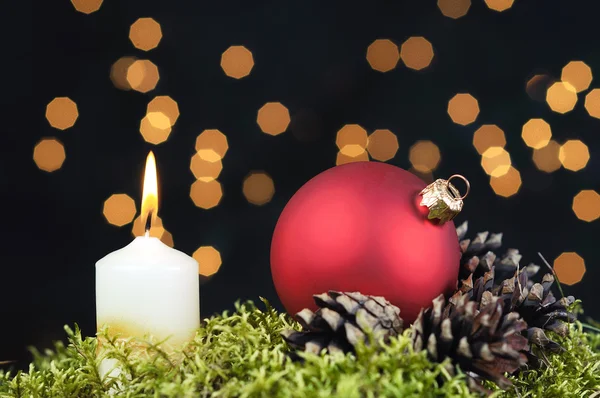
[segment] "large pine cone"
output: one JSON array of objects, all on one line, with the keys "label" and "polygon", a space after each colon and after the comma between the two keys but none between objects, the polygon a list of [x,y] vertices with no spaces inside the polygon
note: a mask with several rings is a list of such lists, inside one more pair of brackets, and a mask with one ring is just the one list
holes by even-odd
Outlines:
[{"label": "large pine cone", "polygon": [[398,335],[402,332],[403,320],[399,317],[400,309],[381,297],[375,296],[367,296],[357,292],[342,292],[331,291],[313,296],[319,309],[314,313],[309,309],[304,309],[296,314],[296,318],[303,327],[303,331],[287,330],[282,332],[282,336],[291,347],[301,350],[318,354],[325,348],[329,353],[338,352],[352,352],[359,341],[366,341],[366,333],[371,333],[377,339],[388,341],[390,337]]}]

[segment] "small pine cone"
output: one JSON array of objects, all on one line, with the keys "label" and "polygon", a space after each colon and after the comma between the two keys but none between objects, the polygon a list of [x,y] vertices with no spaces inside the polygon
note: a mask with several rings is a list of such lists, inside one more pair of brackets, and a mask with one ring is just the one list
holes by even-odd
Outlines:
[{"label": "small pine cone", "polygon": [[403,320],[399,317],[400,309],[381,297],[364,295],[357,292],[343,292],[329,291],[329,292],[312,296],[319,308],[314,314],[310,309],[304,309],[296,314],[296,318],[303,327],[303,331],[287,330],[282,332],[283,339],[293,348],[317,354],[326,348],[329,353],[338,352],[353,352],[356,344],[360,341],[366,341],[367,333],[371,333],[377,340],[382,339],[387,342],[390,337],[398,335],[402,332]]},{"label": "small pine cone", "polygon": [[447,370],[454,375],[457,364],[467,375],[470,387],[479,392],[490,393],[480,384],[482,379],[493,381],[502,388],[507,388],[513,384],[503,375],[507,372],[511,374],[526,364],[527,358],[521,351],[527,349],[527,339],[520,334],[527,326],[517,313],[504,313],[504,302],[495,296],[485,307],[479,309],[477,303],[467,300],[466,294],[454,305],[446,304],[444,297],[440,296],[433,301],[433,306],[421,311],[413,327],[413,344],[416,351],[426,350],[430,361],[441,362],[447,358],[451,358],[452,364]]}]

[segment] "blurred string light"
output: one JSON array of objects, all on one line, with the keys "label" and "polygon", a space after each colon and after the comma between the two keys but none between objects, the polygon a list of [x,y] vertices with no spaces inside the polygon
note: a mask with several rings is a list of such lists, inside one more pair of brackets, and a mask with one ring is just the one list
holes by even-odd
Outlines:
[{"label": "blurred string light", "polygon": [[[157,216],[156,220],[153,219],[153,224],[152,222],[151,228],[149,232],[149,236],[154,237],[161,239],[165,231],[163,226],[163,222],[161,218]],[[145,221],[143,224],[141,215],[134,219],[132,226],[132,233],[134,237],[144,236],[146,231],[145,230]]]},{"label": "blurred string light", "polygon": [[196,138],[195,149],[199,156],[203,159],[210,162],[216,162],[223,159],[229,147],[228,144],[227,137],[220,131],[216,129],[206,129]]},{"label": "blurred string light", "polygon": [[157,47],[162,37],[162,32],[160,24],[152,18],[139,18],[130,26],[129,38],[133,45],[140,50],[147,51],[151,50]]},{"label": "blurred string light", "polygon": [[581,140],[569,140],[560,147],[558,156],[561,163],[564,168],[573,171],[578,171],[586,167],[590,157],[588,147]]},{"label": "blurred string light", "polygon": [[198,271],[200,275],[208,277],[214,274],[218,271],[222,264],[221,256],[218,250],[211,246],[200,246],[191,256],[197,261],[199,265],[199,269]]},{"label": "blurred string light", "polygon": [[585,260],[575,252],[564,252],[554,260],[554,270],[561,284],[572,285],[581,281],[586,271]]},{"label": "blurred string light", "polygon": [[257,116],[257,123],[262,131],[267,134],[275,136],[280,134],[286,131],[291,121],[289,112],[287,108],[279,102],[268,102],[259,109]]},{"label": "blurred string light", "polygon": [[522,138],[527,146],[536,149],[540,149],[544,147],[549,143],[552,136],[551,128],[549,124],[544,120],[540,118],[534,118],[536,119],[531,119],[523,125],[522,130]]},{"label": "blurred string light", "polygon": [[533,161],[536,167],[540,170],[548,173],[553,172],[557,170],[561,167],[561,162],[559,159],[560,144],[553,140],[550,140],[547,145],[539,149],[535,149],[533,153]]},{"label": "blurred string light", "polygon": [[55,138],[44,138],[38,142],[34,148],[33,158],[38,168],[44,171],[51,172],[55,171],[61,168],[65,160],[66,156],[63,144]]},{"label": "blurred string light", "polygon": [[589,115],[595,118],[600,119],[600,89],[593,89],[586,95],[585,100],[585,107]]},{"label": "blurred string light", "polygon": [[214,162],[211,162],[204,159],[197,153],[192,156],[190,164],[190,169],[197,180],[201,180],[207,182],[217,179],[221,172],[223,168],[221,160],[218,160]]},{"label": "blurred string light", "polygon": [[260,206],[270,202],[275,192],[274,182],[270,176],[265,171],[256,171],[250,173],[244,180],[242,189],[245,197],[249,203]]},{"label": "blurred string light", "polygon": [[137,211],[135,202],[128,194],[113,194],[104,202],[103,209],[103,214],[109,224],[121,227],[132,222]]},{"label": "blurred string light", "polygon": [[504,197],[510,197],[518,192],[522,184],[521,176],[518,170],[511,166],[510,166],[506,172],[500,176],[490,176],[490,184],[494,192],[498,195]]},{"label": "blurred string light", "polygon": [[449,100],[447,111],[450,117],[454,123],[465,126],[474,122],[476,119],[480,111],[478,101],[471,95],[467,93],[459,93]]},{"label": "blurred string light", "polygon": [[155,88],[160,78],[158,67],[152,62],[148,60],[135,60],[127,69],[126,80],[130,87],[138,92],[147,93]]},{"label": "blurred string light", "polygon": [[227,76],[237,79],[240,79],[249,75],[254,66],[254,61],[252,52],[243,46],[230,46],[227,50],[222,53],[220,65]]},{"label": "blurred string light", "polygon": [[99,10],[104,0],[70,0],[76,10],[80,12],[85,14],[89,14]]},{"label": "blurred string light", "polygon": [[593,78],[591,68],[586,64],[582,61],[571,61],[562,69],[561,80],[564,82],[568,83],[575,89],[577,93],[588,89],[590,85]]},{"label": "blurred string light", "polygon": [[481,165],[486,173],[492,177],[501,177],[508,173],[511,168],[511,159],[509,153],[502,147],[494,146],[487,149],[482,155]]},{"label": "blurred string light", "polygon": [[140,131],[145,141],[157,145],[167,140],[172,130],[170,119],[163,112],[150,112],[145,115],[140,124]]},{"label": "blurred string light", "polygon": [[471,5],[471,0],[438,0],[437,3],[438,7],[444,16],[454,19],[457,19],[467,14],[468,11]]},{"label": "blurred string light", "polygon": [[431,141],[426,140],[422,140],[416,142],[409,150],[409,159],[414,169],[422,173],[429,173],[437,168],[441,159],[441,155],[438,146]]},{"label": "blurred string light", "polygon": [[394,133],[387,129],[378,129],[368,136],[367,150],[372,158],[381,161],[386,161],[392,159],[396,154],[399,148],[398,139]]},{"label": "blurred string light", "polygon": [[[357,124],[347,124],[338,131],[336,137],[336,144],[341,154],[353,158],[360,156],[366,153],[366,150],[368,142],[368,137],[367,132],[364,128]],[[367,155],[367,161],[368,159],[368,153]]]},{"label": "blurred string light", "polygon": [[138,58],[131,56],[125,56],[118,59],[111,67],[110,74],[110,78],[116,88],[123,90],[131,90],[131,86],[127,80],[127,73],[129,68]]},{"label": "blurred string light", "polygon": [[191,185],[190,192],[190,197],[196,206],[203,209],[210,209],[216,207],[221,201],[223,195],[221,183],[214,179],[209,181],[197,180]]},{"label": "blurred string light", "polygon": [[401,46],[400,53],[400,57],[405,65],[410,69],[421,70],[428,67],[432,62],[434,55],[433,47],[429,41],[423,37],[418,36],[416,37],[411,37],[404,42]]},{"label": "blurred string light", "polygon": [[600,195],[596,191],[592,190],[582,190],[573,198],[572,208],[577,218],[584,221],[590,222],[596,220],[600,217]]},{"label": "blurred string light", "polygon": [[55,97],[46,107],[45,116],[51,126],[57,129],[62,130],[68,129],[74,125],[79,115],[76,103],[68,97]]},{"label": "blurred string light", "polygon": [[506,144],[506,140],[504,132],[496,125],[491,124],[489,125],[483,125],[475,131],[473,138],[473,144],[479,154],[482,155],[488,148],[493,147],[501,147],[503,148]]},{"label": "blurred string light", "polygon": [[371,68],[380,72],[387,72],[392,70],[396,67],[400,57],[398,46],[389,39],[378,39],[370,44],[367,50],[366,58]]},{"label": "blurred string light", "polygon": [[569,83],[560,81],[552,84],[548,89],[546,93],[546,101],[551,109],[555,112],[563,114],[572,111],[577,102],[577,96],[575,88]]},{"label": "blurred string light", "polygon": [[176,122],[180,115],[179,108],[177,102],[168,96],[157,96],[147,104],[147,113],[159,112],[163,114],[168,117],[171,127],[175,125]]},{"label": "blurred string light", "polygon": [[486,5],[492,10],[500,12],[504,11],[512,7],[514,0],[485,0]]},{"label": "blurred string light", "polygon": [[529,97],[534,100],[540,102],[545,102],[548,88],[557,80],[551,76],[547,74],[537,74],[527,81],[526,86],[526,91]]},{"label": "blurred string light", "polygon": [[369,155],[366,151],[356,156],[350,156],[346,155],[340,151],[339,151],[336,156],[336,165],[341,165],[349,163],[367,161],[369,161]]}]

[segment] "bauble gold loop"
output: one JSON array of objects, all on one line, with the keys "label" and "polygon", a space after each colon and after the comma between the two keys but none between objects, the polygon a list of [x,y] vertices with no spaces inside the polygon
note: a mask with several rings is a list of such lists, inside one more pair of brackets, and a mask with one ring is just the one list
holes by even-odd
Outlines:
[{"label": "bauble gold loop", "polygon": [[450,185],[450,181],[454,178],[457,178],[462,180],[465,182],[466,186],[466,191],[464,195],[460,197],[456,198],[456,199],[460,200],[464,200],[468,195],[470,191],[470,182],[462,175],[458,174],[454,174],[447,179],[446,182],[447,187],[451,186]]}]

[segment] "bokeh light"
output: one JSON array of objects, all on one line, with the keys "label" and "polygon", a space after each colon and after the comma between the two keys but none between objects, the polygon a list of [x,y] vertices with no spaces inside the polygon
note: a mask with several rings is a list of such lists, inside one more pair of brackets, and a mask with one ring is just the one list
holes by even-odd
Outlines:
[{"label": "bokeh light", "polygon": [[490,184],[494,192],[498,195],[504,197],[510,197],[518,192],[522,184],[520,173],[514,167],[510,166],[505,174],[498,177],[490,176]]},{"label": "bokeh light", "polygon": [[341,165],[349,163],[367,161],[369,161],[369,154],[365,151],[360,154],[356,156],[350,156],[346,155],[340,151],[340,152],[337,153],[336,160],[336,165]]},{"label": "bokeh light", "polygon": [[559,159],[560,144],[553,140],[550,140],[547,145],[539,149],[535,149],[533,153],[533,161],[536,167],[540,170],[548,173],[553,172],[557,170],[561,167],[561,163]]},{"label": "bokeh light", "polygon": [[396,66],[400,57],[397,45],[388,39],[378,39],[369,45],[366,57],[371,68],[380,72],[387,72],[393,70]]},{"label": "bokeh light", "polygon": [[585,100],[585,107],[589,115],[596,118],[600,119],[600,89],[593,89],[586,95]]},{"label": "bokeh light", "polygon": [[275,136],[286,131],[290,123],[290,115],[288,110],[284,105],[279,102],[268,102],[259,109],[257,117],[257,122],[262,131],[267,134]]},{"label": "bokeh light", "polygon": [[132,89],[143,93],[147,93],[155,88],[160,78],[158,68],[155,64],[148,60],[135,60],[128,68],[126,78],[127,82]]},{"label": "bokeh light", "polygon": [[423,37],[419,36],[415,37],[411,37],[404,42],[401,46],[400,57],[405,65],[409,68],[416,70],[422,70],[430,65],[434,56],[433,48],[430,42]]},{"label": "bokeh light", "polygon": [[356,157],[365,153],[368,142],[368,135],[366,130],[358,124],[347,124],[340,129],[337,133],[336,140],[336,145],[342,154],[351,157]]},{"label": "bokeh light", "polygon": [[104,0],[70,0],[76,10],[80,12],[85,14],[89,14],[99,10]]},{"label": "bokeh light", "polygon": [[216,180],[205,181],[201,180],[197,180],[192,185],[190,191],[190,197],[196,206],[203,209],[210,209],[216,206],[220,203],[223,194],[221,184]]},{"label": "bokeh light", "polygon": [[534,118],[536,119],[531,119],[523,125],[522,132],[522,138],[527,146],[536,149],[540,149],[544,147],[549,143],[552,136],[551,128],[549,124],[544,120],[539,118]]},{"label": "bokeh light", "polygon": [[216,162],[222,160],[228,149],[228,143],[227,138],[223,133],[216,129],[206,129],[197,137],[195,147],[198,154],[203,159],[210,162]]},{"label": "bokeh light", "polygon": [[573,110],[577,102],[577,95],[575,89],[569,82],[554,82],[547,91],[546,96],[546,101],[553,111],[563,114]]},{"label": "bokeh light", "polygon": [[199,266],[199,274],[203,276],[210,276],[216,273],[219,269],[222,263],[221,255],[218,250],[211,246],[200,246],[191,256],[198,262]]},{"label": "bokeh light", "polygon": [[270,202],[275,192],[274,183],[271,177],[267,173],[260,171],[262,172],[252,172],[243,180],[243,194],[250,203],[257,205],[263,205]]},{"label": "bokeh light", "polygon": [[409,151],[409,159],[414,169],[422,173],[427,173],[436,169],[440,162],[441,156],[438,146],[431,141],[425,140],[421,140],[412,145]]},{"label": "bokeh light", "polygon": [[536,101],[541,102],[545,102],[548,88],[557,80],[551,76],[547,74],[536,74],[527,81],[526,86],[526,91],[530,98]]},{"label": "bokeh light", "polygon": [[179,108],[177,102],[168,96],[157,96],[147,104],[147,113],[160,112],[168,117],[170,122],[170,126],[174,126],[176,122],[180,115]]},{"label": "bokeh light", "polygon": [[588,89],[590,85],[593,78],[591,68],[586,64],[582,61],[571,61],[562,69],[561,80],[568,83],[575,88],[577,93]]},{"label": "bokeh light", "polygon": [[457,19],[467,14],[468,11],[471,5],[471,0],[438,0],[437,3],[438,7],[444,16],[454,19]]},{"label": "bokeh light", "polygon": [[57,129],[62,130],[68,129],[74,125],[79,115],[78,109],[76,103],[68,97],[55,97],[46,107],[45,116],[51,126]]},{"label": "bokeh light", "polygon": [[514,0],[485,0],[486,5],[491,9],[495,11],[501,12],[506,10],[512,7]]},{"label": "bokeh light", "polygon": [[223,168],[221,160],[218,160],[214,162],[211,162],[204,159],[197,153],[191,158],[190,169],[197,180],[201,180],[207,182],[217,179]]},{"label": "bokeh light", "polygon": [[447,111],[453,122],[465,126],[475,121],[480,111],[478,101],[471,95],[467,93],[458,93],[449,101]]},{"label": "bokeh light", "polygon": [[[153,220],[149,233],[149,236],[159,238],[157,239],[162,239],[165,231],[162,220],[158,215],[157,218]],[[132,225],[132,233],[134,237],[144,236],[146,231],[145,232],[146,225],[142,222],[142,218],[140,214],[140,216],[136,217]]]},{"label": "bokeh light", "polygon": [[49,172],[55,171],[61,168],[65,160],[66,156],[63,144],[55,138],[46,138],[39,141],[34,148],[33,159],[39,169]]},{"label": "bokeh light", "polygon": [[432,172],[422,172],[418,170],[417,171],[414,167],[410,167],[408,171],[421,179],[428,184],[433,182],[434,178]]},{"label": "bokeh light", "polygon": [[560,161],[564,168],[573,171],[577,171],[585,168],[589,160],[590,156],[588,148],[581,140],[569,140],[560,147],[558,156]]},{"label": "bokeh light", "polygon": [[250,74],[250,73],[254,66],[254,61],[252,53],[245,46],[230,46],[222,55],[220,65],[227,76],[237,79],[240,79]]},{"label": "bokeh light", "polygon": [[593,221],[600,218],[600,195],[596,191],[592,190],[582,190],[574,197],[573,201],[572,208],[576,216],[581,220],[589,222]]},{"label": "bokeh light", "polygon": [[160,239],[162,242],[168,246],[173,248],[174,246],[174,242],[173,238],[172,233],[166,230],[164,230],[164,231],[161,238]]},{"label": "bokeh light", "polygon": [[381,161],[386,161],[392,159],[396,154],[399,148],[398,140],[395,134],[389,130],[385,129],[378,129],[368,136],[367,150],[372,158]]},{"label": "bokeh light", "polygon": [[171,132],[171,123],[169,118],[161,112],[150,112],[141,120],[140,127],[140,131],[145,141],[157,145],[167,140]]},{"label": "bokeh light", "polygon": [[503,148],[506,144],[506,140],[504,132],[496,125],[490,124],[492,125],[483,125],[475,131],[473,138],[473,144],[477,151],[480,155],[484,153],[488,148],[493,147],[501,147]]},{"label": "bokeh light", "polygon": [[584,259],[575,252],[564,252],[554,260],[554,269],[560,283],[567,285],[572,285],[581,281],[586,271]]},{"label": "bokeh light", "polygon": [[129,67],[138,59],[131,56],[125,56],[118,59],[111,67],[110,78],[116,88],[123,90],[131,90],[131,86],[127,80],[127,74]]},{"label": "bokeh light", "polygon": [[113,194],[104,202],[103,209],[103,214],[108,222],[113,225],[120,227],[132,222],[137,211],[135,202],[128,194]]},{"label": "bokeh light", "polygon": [[511,159],[509,153],[502,147],[494,146],[487,149],[482,155],[481,165],[486,173],[487,174],[493,177],[499,177],[503,176],[510,170],[511,166]]},{"label": "bokeh light", "polygon": [[134,47],[144,51],[148,51],[157,47],[162,37],[162,32],[160,24],[152,18],[139,18],[130,27],[129,37]]}]

